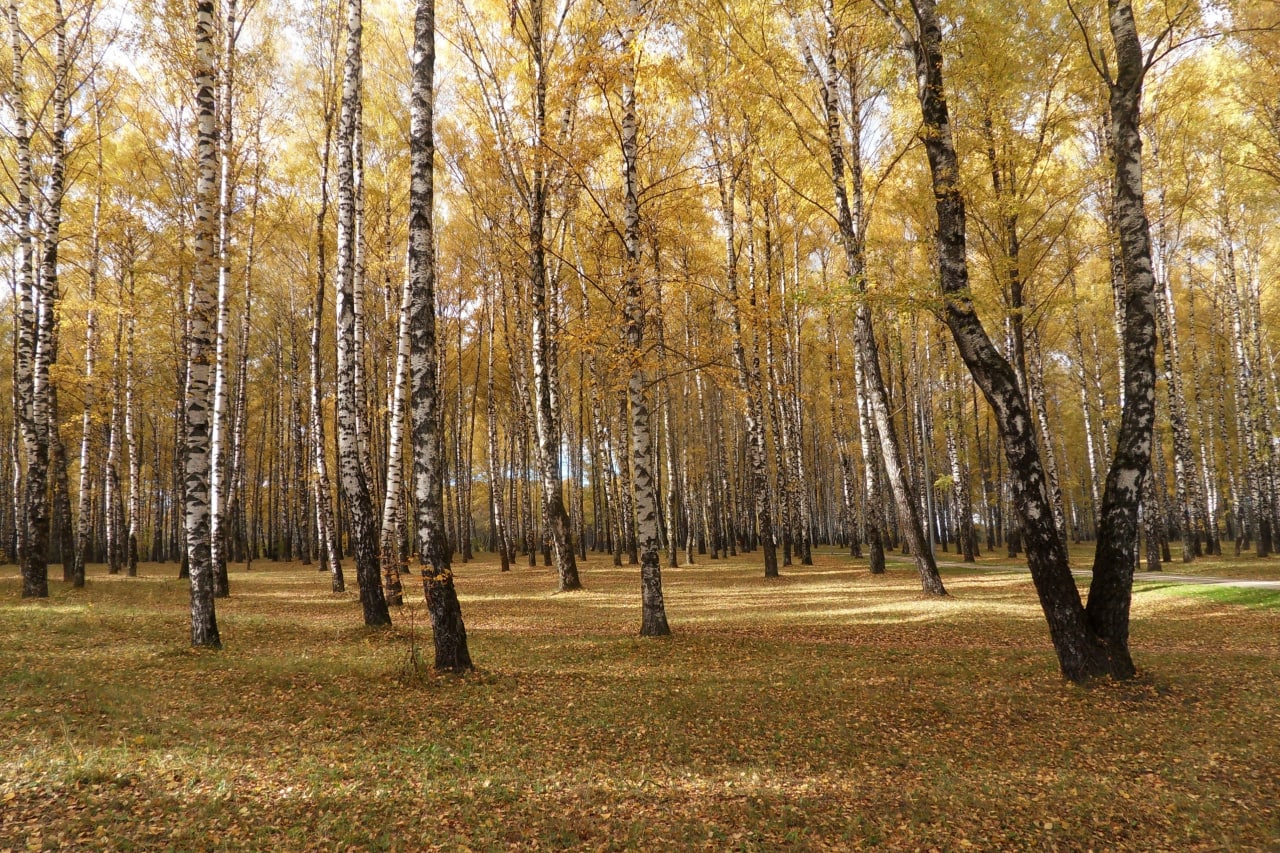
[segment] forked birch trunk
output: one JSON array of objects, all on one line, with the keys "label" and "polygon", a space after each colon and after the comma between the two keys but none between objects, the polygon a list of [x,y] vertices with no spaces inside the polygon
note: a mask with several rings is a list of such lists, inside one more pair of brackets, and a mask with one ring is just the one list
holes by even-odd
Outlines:
[{"label": "forked birch trunk", "polygon": [[874,0],[892,21],[913,57],[924,129],[923,137],[935,194],[944,316],[959,351],[995,413],[1005,447],[1030,567],[1064,676],[1079,682],[1098,676],[1131,678],[1135,671],[1127,648],[1128,615],[1136,534],[1136,510],[1149,459],[1154,390],[1154,321],[1152,317],[1149,242],[1142,204],[1137,120],[1144,61],[1128,3],[1110,0],[1109,11],[1118,76],[1111,86],[1113,119],[1117,127],[1117,195],[1127,278],[1126,379],[1129,383],[1118,450],[1104,491],[1100,536],[1088,613],[1082,604],[1057,531],[1027,403],[1011,365],[996,349],[977,315],[970,295],[965,244],[965,205],[960,189],[960,172],[943,81],[942,30],[934,0],[910,0],[914,19],[909,25],[882,0]]}]

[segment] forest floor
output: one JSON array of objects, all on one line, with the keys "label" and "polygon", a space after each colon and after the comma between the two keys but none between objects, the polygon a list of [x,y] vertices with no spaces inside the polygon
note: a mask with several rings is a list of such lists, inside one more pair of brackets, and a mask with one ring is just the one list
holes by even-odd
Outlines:
[{"label": "forest floor", "polygon": [[[749,849],[1280,850],[1280,591],[1140,583],[1134,591],[1132,636],[1139,679],[1080,688],[1061,681],[1028,575],[942,568],[952,598],[923,600],[911,568],[895,562],[886,576],[870,577],[863,562],[824,552],[812,567],[789,566],[776,581],[764,581],[754,555],[664,571],[671,639],[640,639],[638,574],[595,554],[583,567],[584,592],[556,596],[550,569],[522,567],[504,575],[488,559],[455,568],[477,673],[442,677],[414,665],[415,651],[430,661],[430,633],[420,595],[411,593],[392,630],[365,630],[353,594],[333,595],[315,568],[264,562],[232,567],[233,596],[217,603],[223,651],[188,648],[187,594],[172,565],[144,564],[139,578],[110,577],[94,566],[85,591],[54,581],[49,601],[20,601],[16,568],[0,566],[0,850]],[[1230,576],[1280,575],[1280,571],[1227,557]]]}]

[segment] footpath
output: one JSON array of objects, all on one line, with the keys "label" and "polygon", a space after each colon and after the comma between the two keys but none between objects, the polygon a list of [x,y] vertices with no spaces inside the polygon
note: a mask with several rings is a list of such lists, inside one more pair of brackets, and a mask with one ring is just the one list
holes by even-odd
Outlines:
[{"label": "footpath", "polygon": [[[1157,582],[1192,585],[1216,585],[1240,588],[1280,590],[1280,580],[1247,579],[1175,573],[1163,572],[1136,572],[1134,577],[1135,582]],[[937,566],[942,567],[964,569],[970,571],[996,573],[1030,573],[1028,566],[1008,565],[987,565],[949,561],[938,561]],[[908,556],[885,554],[888,561],[898,563],[912,563]],[[1073,574],[1078,577],[1090,577],[1093,573],[1087,569],[1073,569]]]}]

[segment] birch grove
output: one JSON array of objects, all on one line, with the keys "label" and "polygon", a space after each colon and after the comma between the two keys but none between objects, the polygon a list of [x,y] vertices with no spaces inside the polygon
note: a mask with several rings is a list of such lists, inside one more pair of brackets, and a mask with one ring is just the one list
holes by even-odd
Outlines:
[{"label": "birch grove", "polygon": [[[1238,554],[1272,555],[1280,522],[1280,433],[1273,222],[1280,197],[1280,144],[1270,49],[1274,14],[1228,3],[1217,13],[1099,0],[1028,11],[1015,22],[989,0],[801,0],[694,3],[418,0],[412,14],[376,0],[201,0],[183,21],[138,0],[121,16],[80,0],[6,3],[0,151],[0,389],[0,558],[21,565],[24,597],[48,597],[50,563],[73,588],[96,574],[189,576],[193,644],[219,645],[213,598],[235,597],[234,574],[272,563],[309,565],[333,595],[358,601],[365,626],[402,624],[420,576],[443,670],[471,668],[462,619],[469,572],[512,571],[560,594],[591,586],[592,571],[639,572],[642,635],[680,633],[679,606],[662,589],[688,567],[748,560],[769,582],[834,555],[878,577],[912,569],[925,594],[944,596],[947,564],[1019,559],[1030,568],[1061,669],[1068,678],[1131,677],[1129,608],[1135,571]],[[1086,597],[1071,572],[1093,569]]]}]

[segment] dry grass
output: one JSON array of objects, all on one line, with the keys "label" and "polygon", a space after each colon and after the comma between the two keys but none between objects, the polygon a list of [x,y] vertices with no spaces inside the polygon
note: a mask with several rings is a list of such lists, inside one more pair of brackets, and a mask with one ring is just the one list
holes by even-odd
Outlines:
[{"label": "dry grass", "polygon": [[553,596],[550,570],[521,568],[502,576],[489,561],[457,568],[477,674],[462,678],[413,674],[410,646],[431,644],[420,605],[405,609],[390,632],[360,628],[354,597],[329,595],[325,578],[302,566],[256,563],[254,572],[233,571],[233,597],[218,604],[225,650],[201,653],[186,648],[186,592],[170,566],[146,565],[139,580],[93,575],[82,593],[57,583],[48,602],[19,602],[15,569],[0,568],[0,849],[238,850],[453,849],[1044,849],[1277,849],[1280,845],[1280,609],[1217,601],[1161,586],[1141,586],[1134,600],[1134,650],[1144,674],[1137,682],[1080,689],[1060,682],[1028,576],[944,571],[953,599],[922,601],[907,566],[873,579],[861,565],[830,553],[769,583],[751,561],[707,563],[665,572],[672,639],[640,640],[637,573],[595,558],[585,565],[586,593]]}]

